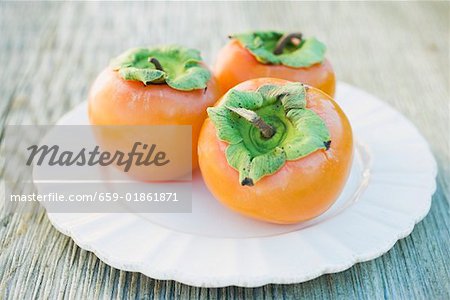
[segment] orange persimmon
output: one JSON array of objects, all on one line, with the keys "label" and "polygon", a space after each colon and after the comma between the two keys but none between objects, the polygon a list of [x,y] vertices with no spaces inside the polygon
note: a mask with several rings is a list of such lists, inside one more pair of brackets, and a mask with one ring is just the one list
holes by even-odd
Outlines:
[{"label": "orange persimmon", "polygon": [[250,79],[267,77],[284,79],[304,83],[319,89],[333,97],[335,90],[335,74],[330,63],[325,57],[325,45],[314,38],[303,39],[301,33],[286,34],[268,31],[266,32],[254,32],[230,36],[230,41],[220,50],[213,70],[217,77],[220,84],[225,91],[242,82]]},{"label": "orange persimmon", "polygon": [[[197,168],[197,146],[198,136],[203,122],[206,117],[206,108],[214,103],[221,96],[216,80],[202,61],[198,51],[177,46],[159,46],[161,47],[131,49],[113,60],[110,66],[103,70],[98,76],[90,90],[88,105],[88,110],[90,123],[94,125],[188,125],[192,126],[192,167]],[[175,144],[177,139],[167,135],[168,140],[172,139]]]},{"label": "orange persimmon", "polygon": [[280,79],[268,78],[261,78],[247,81],[230,90],[212,108],[208,108],[209,117],[205,120],[200,135],[198,149],[200,169],[207,187],[218,200],[235,211],[250,217],[274,223],[287,224],[308,220],[321,214],[333,204],[343,189],[350,171],[353,154],[352,130],[346,115],[332,98],[316,88]]}]

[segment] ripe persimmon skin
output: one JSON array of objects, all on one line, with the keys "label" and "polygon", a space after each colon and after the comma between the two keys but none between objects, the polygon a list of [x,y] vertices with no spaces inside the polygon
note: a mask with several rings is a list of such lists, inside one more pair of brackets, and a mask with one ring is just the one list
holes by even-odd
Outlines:
[{"label": "ripe persimmon skin", "polygon": [[319,89],[333,97],[335,92],[335,74],[329,61],[327,60],[320,64],[316,64],[310,67],[304,68],[295,68],[282,65],[271,65],[258,62],[254,56],[240,44],[238,40],[232,38],[220,51],[214,67],[214,72],[223,91],[227,91],[236,85],[247,80],[258,78],[278,78],[296,82],[301,82]]},{"label": "ripe persimmon skin", "polygon": [[[205,182],[208,188],[217,199],[230,208],[240,213],[253,218],[269,222],[281,224],[290,224],[308,220],[325,212],[336,200],[344,187],[350,171],[353,155],[353,143],[352,130],[347,117],[333,99],[316,88],[308,87],[307,98],[307,108],[317,113],[324,121],[330,131],[331,143],[329,150],[318,150],[300,159],[286,162],[284,166],[274,174],[264,177],[252,186],[241,186],[238,172],[228,164],[225,154],[227,143],[218,139],[215,126],[209,118],[205,120],[200,135],[198,149],[200,168]],[[285,80],[269,78],[261,78],[247,81],[234,88],[241,90],[255,90],[260,86],[266,84],[286,84]],[[220,99],[216,104],[220,104]]]},{"label": "ripe persimmon skin", "polygon": [[192,168],[194,169],[198,166],[197,155],[197,141],[202,124],[207,115],[206,108],[214,104],[220,95],[220,90],[213,75],[207,84],[207,88],[188,91],[175,90],[166,84],[151,84],[146,86],[141,82],[121,79],[119,73],[107,67],[98,76],[92,86],[89,94],[88,107],[89,120],[92,125],[192,125]]}]

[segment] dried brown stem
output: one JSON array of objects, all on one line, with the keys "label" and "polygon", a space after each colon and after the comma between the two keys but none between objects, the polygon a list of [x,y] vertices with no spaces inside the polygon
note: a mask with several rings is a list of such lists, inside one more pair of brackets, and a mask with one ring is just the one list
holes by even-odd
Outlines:
[{"label": "dried brown stem", "polygon": [[268,139],[272,137],[275,133],[275,129],[271,126],[266,123],[261,117],[256,114],[256,112],[243,108],[231,107],[227,106],[228,109],[234,112],[248,121],[254,126],[259,129],[263,137]]},{"label": "dried brown stem", "polygon": [[279,55],[283,53],[284,49],[287,45],[290,41],[291,42],[296,39],[298,40],[298,43],[300,43],[302,39],[302,33],[291,33],[289,34],[283,35],[279,40],[273,52],[275,55]]}]

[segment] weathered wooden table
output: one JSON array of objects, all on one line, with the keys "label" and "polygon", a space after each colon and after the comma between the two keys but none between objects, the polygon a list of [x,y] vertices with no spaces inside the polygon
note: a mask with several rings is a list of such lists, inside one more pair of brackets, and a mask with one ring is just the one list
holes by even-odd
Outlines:
[{"label": "weathered wooden table", "polygon": [[388,102],[412,120],[430,143],[439,164],[438,186],[429,215],[418,225],[410,236],[400,241],[386,255],[372,261],[359,264],[344,272],[324,276],[302,284],[272,285],[251,289],[232,287],[216,289],[195,288],[171,281],[154,280],[138,273],[125,272],[109,267],[92,254],[77,247],[71,239],[61,234],[52,227],[43,210],[34,216],[1,215],[0,224],[0,298],[22,299],[33,298],[102,298],[106,297],[147,298],[290,298],[417,298],[450,298],[450,252],[449,181],[450,177],[449,122],[449,33],[450,6],[448,2],[416,3],[223,3],[194,2],[186,3],[1,3],[0,10],[0,124],[51,124],[72,107],[85,100],[90,83],[111,57],[132,46],[162,43],[178,43],[201,49],[207,61],[212,62],[217,51],[225,42],[228,33],[257,29],[299,30],[318,37],[328,44],[328,56],[333,63],[339,79],[360,87]]}]

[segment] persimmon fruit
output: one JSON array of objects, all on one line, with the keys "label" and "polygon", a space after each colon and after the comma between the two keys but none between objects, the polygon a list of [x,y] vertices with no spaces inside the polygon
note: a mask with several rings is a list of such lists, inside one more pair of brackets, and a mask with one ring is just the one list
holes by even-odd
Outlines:
[{"label": "persimmon fruit", "polygon": [[320,90],[310,86],[275,78],[260,78],[244,82],[227,92],[214,106],[208,109],[209,118],[205,120],[200,135],[198,147],[200,169],[207,187],[218,200],[230,208],[246,216],[273,223],[288,224],[304,221],[315,217],[326,211],[336,200],[344,187],[351,168],[353,153],[352,129],[348,120],[343,111],[332,98]]},{"label": "persimmon fruit", "polygon": [[[203,122],[206,117],[206,108],[214,104],[220,96],[219,88],[216,80],[203,62],[198,51],[178,46],[161,46],[150,48],[138,48],[129,50],[113,60],[110,65],[99,74],[92,86],[89,94],[88,107],[89,120],[92,125],[185,125],[192,126],[192,168],[197,168],[197,146],[198,136]],[[176,137],[167,136],[167,142],[177,143]],[[112,136],[109,142],[114,143]]]},{"label": "persimmon fruit", "polygon": [[291,81],[301,82],[319,89],[333,97],[335,90],[335,74],[330,62],[325,57],[325,45],[314,38],[303,38],[301,33],[284,34],[280,32],[266,31],[231,35],[230,40],[219,52],[213,69],[221,86],[225,92],[239,83],[250,79],[267,77],[285,79]]}]

